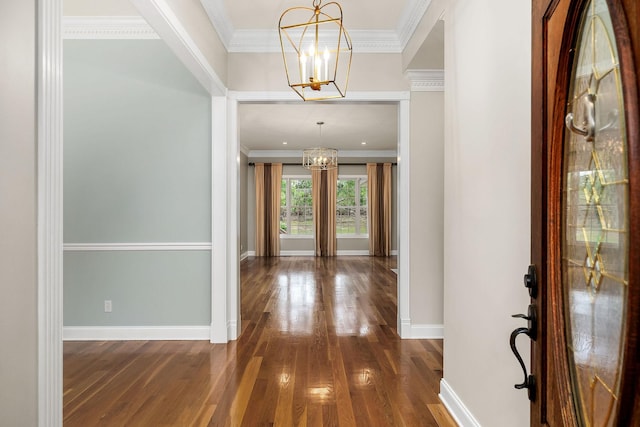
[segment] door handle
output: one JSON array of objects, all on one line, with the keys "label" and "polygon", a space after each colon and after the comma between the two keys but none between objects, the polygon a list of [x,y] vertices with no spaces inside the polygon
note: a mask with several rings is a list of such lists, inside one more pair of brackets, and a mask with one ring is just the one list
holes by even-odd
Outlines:
[{"label": "door handle", "polygon": [[594,142],[596,128],[595,117],[595,106],[596,96],[593,94],[586,94],[583,98],[585,101],[585,106],[583,128],[579,128],[574,123],[574,118],[573,113],[568,113],[565,119],[565,125],[571,132],[585,137],[586,141],[590,142]]},{"label": "door handle", "polygon": [[527,372],[527,370],[523,360],[516,346],[516,340],[519,335],[524,334],[535,341],[537,337],[537,321],[536,308],[532,303],[528,308],[528,315],[520,314],[511,315],[515,318],[522,318],[528,320],[528,326],[517,328],[511,333],[510,340],[510,347],[521,367],[524,375],[524,381],[520,384],[515,384],[515,389],[527,389],[528,393],[528,397],[530,401],[535,401],[535,377]]}]

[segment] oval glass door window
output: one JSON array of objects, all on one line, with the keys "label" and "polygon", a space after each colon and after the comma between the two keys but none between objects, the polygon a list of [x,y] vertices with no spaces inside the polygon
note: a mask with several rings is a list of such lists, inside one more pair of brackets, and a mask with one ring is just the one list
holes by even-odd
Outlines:
[{"label": "oval glass door window", "polygon": [[566,127],[563,152],[563,196],[562,284],[564,299],[567,344],[571,378],[576,410],[580,424],[584,426],[603,427],[615,425],[618,408],[617,396],[619,392],[622,369],[628,286],[628,188],[627,147],[623,100],[618,55],[608,7],[605,0],[590,0],[586,5],[581,17],[567,104]]}]

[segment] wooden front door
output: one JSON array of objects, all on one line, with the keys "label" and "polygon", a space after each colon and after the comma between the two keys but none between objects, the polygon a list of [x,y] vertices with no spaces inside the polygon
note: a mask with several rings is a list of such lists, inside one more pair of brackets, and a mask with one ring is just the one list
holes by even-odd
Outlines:
[{"label": "wooden front door", "polygon": [[532,266],[524,281],[531,286],[530,328],[535,322],[538,330],[532,333],[531,377],[527,376],[522,388],[530,388],[532,426],[640,426],[640,121],[639,117],[640,5],[639,0],[533,0],[532,115]]}]

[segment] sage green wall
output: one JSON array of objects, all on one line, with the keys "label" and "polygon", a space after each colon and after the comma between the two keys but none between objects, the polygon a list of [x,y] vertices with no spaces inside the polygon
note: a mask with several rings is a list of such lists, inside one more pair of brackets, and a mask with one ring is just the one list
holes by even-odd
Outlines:
[{"label": "sage green wall", "polygon": [[[65,135],[64,219],[65,243],[172,243],[211,242],[211,101],[209,96],[161,40],[67,40],[64,46],[64,129]],[[99,252],[86,253],[65,251],[64,326],[147,325],[208,325],[210,321],[210,255],[209,251],[156,252]],[[113,300],[113,313],[104,313],[103,304],[105,299]]]},{"label": "sage green wall", "polygon": [[36,199],[36,72],[36,2],[32,0],[27,1],[0,1],[0,238],[0,332],[0,426],[29,427],[38,425],[37,340],[37,280]]},{"label": "sage green wall", "polygon": [[[65,296],[64,301],[65,325],[138,326],[172,326],[205,325],[209,323],[210,313],[210,287],[208,281],[210,274],[210,251],[110,251],[106,252],[67,252],[64,259],[65,283]],[[113,313],[104,313],[103,300],[113,300]]]}]

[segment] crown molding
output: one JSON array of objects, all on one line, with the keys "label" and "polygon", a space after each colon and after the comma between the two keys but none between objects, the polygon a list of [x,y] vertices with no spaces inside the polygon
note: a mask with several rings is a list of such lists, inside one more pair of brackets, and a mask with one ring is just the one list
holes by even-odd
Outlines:
[{"label": "crown molding", "polygon": [[242,144],[240,144],[240,152],[247,156],[249,156],[250,152],[250,149],[244,145]]},{"label": "crown molding", "polygon": [[398,38],[403,51],[406,46],[429,6],[431,4],[431,0],[409,0],[408,3],[403,12],[400,19],[396,30]]},{"label": "crown molding", "polygon": [[230,44],[235,32],[235,30],[226,10],[223,0],[200,0],[200,1],[212,24],[228,52],[231,52],[230,48]]},{"label": "crown molding", "polygon": [[212,66],[166,0],[129,0],[138,9],[145,20],[149,22],[173,52],[212,96],[224,96],[227,91],[226,86],[218,76]]},{"label": "crown molding", "polygon": [[437,92],[444,91],[444,70],[430,70],[427,69],[423,70],[406,70],[405,75],[411,84],[411,92]]},{"label": "crown molding", "polygon": [[[235,29],[227,13],[223,0],[200,0],[215,29],[228,52],[233,53],[281,53],[281,46],[277,29],[248,30]],[[360,53],[401,53],[410,39],[432,0],[408,0],[397,26],[396,30],[347,30],[352,40],[354,50]]]},{"label": "crown molding", "polygon": [[[236,30],[227,45],[227,50],[232,53],[281,53],[281,45],[279,35],[277,30]],[[348,32],[352,41],[353,49],[359,53],[401,53],[403,48],[395,31],[391,30],[350,30]],[[285,51],[290,52],[294,51],[290,44],[285,44]]]},{"label": "crown molding", "polygon": [[63,39],[159,39],[160,37],[150,25],[141,17],[135,16],[128,16],[92,17],[81,16],[77,17],[63,17]]},{"label": "crown molding", "polygon": [[[384,158],[386,157],[393,158],[397,157],[397,151],[393,150],[339,150],[339,156],[345,158]],[[248,155],[249,159],[254,158],[302,158],[303,150],[250,150]]]}]

